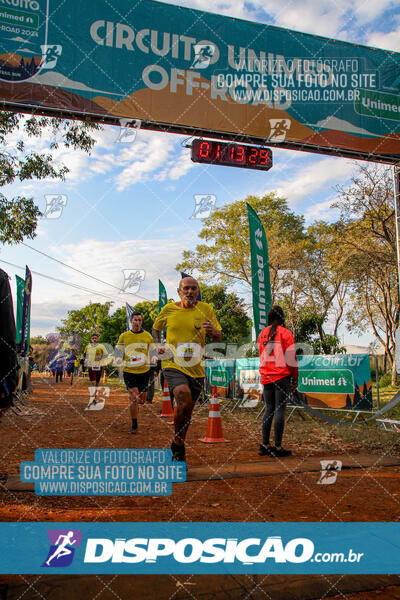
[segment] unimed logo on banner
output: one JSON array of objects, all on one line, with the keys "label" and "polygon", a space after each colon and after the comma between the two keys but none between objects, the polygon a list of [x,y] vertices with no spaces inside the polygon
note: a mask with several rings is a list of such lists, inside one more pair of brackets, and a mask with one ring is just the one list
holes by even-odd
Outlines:
[{"label": "unimed logo on banner", "polygon": [[49,535],[50,546],[47,557],[41,567],[54,567],[56,568],[69,566],[72,562],[74,557],[75,548],[80,546],[82,537],[81,531],[76,529],[51,529],[47,531],[48,537]]},{"label": "unimed logo on banner", "polygon": [[101,538],[91,538],[87,540],[84,563],[105,563],[110,561],[114,563],[156,563],[158,559],[168,557],[178,563],[184,564],[195,563],[231,563],[238,562],[248,565],[263,563],[269,559],[273,560],[277,563],[304,563],[312,558],[314,551],[314,544],[309,538],[295,538],[284,544],[280,536],[272,536],[265,539],[255,538],[248,538],[241,540],[229,538],[210,538],[203,541],[196,538],[184,538],[177,541],[167,538],[134,538],[130,539],[120,538],[114,540]]}]

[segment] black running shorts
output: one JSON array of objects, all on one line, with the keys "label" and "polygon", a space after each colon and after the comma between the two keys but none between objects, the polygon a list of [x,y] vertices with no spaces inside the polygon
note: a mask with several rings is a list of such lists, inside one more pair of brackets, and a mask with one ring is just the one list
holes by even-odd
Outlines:
[{"label": "black running shorts", "polygon": [[150,370],[144,373],[132,373],[123,371],[123,376],[125,384],[127,389],[137,388],[140,393],[145,392],[148,386],[149,378],[150,374]]},{"label": "black running shorts", "polygon": [[168,385],[169,390],[173,392],[174,388],[180,385],[187,385],[191,392],[193,402],[196,402],[199,398],[201,394],[203,388],[204,382],[204,377],[191,377],[176,369],[171,368],[163,369],[163,373]]}]

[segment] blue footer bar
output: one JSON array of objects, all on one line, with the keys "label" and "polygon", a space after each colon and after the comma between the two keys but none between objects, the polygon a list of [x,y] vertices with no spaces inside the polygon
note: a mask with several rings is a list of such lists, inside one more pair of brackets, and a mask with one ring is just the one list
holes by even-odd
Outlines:
[{"label": "blue footer bar", "polygon": [[228,574],[400,574],[400,523],[96,523],[0,523],[0,533],[4,550],[0,555],[0,574]]}]

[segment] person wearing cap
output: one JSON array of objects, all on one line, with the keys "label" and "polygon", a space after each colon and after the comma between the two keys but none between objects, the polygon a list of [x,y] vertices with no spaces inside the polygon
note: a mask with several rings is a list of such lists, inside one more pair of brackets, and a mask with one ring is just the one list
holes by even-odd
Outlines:
[{"label": "person wearing cap", "polygon": [[[185,461],[185,441],[195,403],[199,398],[203,389],[205,372],[203,357],[206,337],[207,333],[214,341],[220,341],[222,335],[221,328],[214,311],[211,305],[198,300],[199,289],[198,282],[193,277],[183,277],[177,290],[180,297],[180,302],[169,303],[162,308],[153,325],[153,338],[158,344],[158,353],[162,360],[163,373],[169,388],[173,392],[176,403],[177,409],[174,421],[175,433],[171,446],[173,460],[180,461]],[[161,332],[166,327],[166,345],[160,344]]]},{"label": "person wearing cap", "polygon": [[[121,334],[116,345],[116,364],[123,364],[123,376],[125,384],[129,394],[131,423],[131,433],[136,435],[138,428],[138,405],[146,402],[146,393],[149,383],[151,359],[150,358],[152,350],[155,348],[151,334],[142,328],[143,319],[140,312],[134,311],[131,316],[130,321],[131,329]],[[153,362],[157,363],[157,357],[154,357]]]},{"label": "person wearing cap", "polygon": [[[291,455],[291,451],[282,447],[282,440],[284,429],[286,404],[291,392],[297,388],[298,382],[298,368],[293,335],[285,326],[285,318],[283,310],[279,305],[275,305],[269,310],[267,320],[268,326],[261,331],[257,341],[260,358],[260,368],[261,382],[263,386],[263,398],[266,405],[262,423],[262,443],[259,449],[259,456],[283,457]],[[270,446],[270,435],[273,418],[274,420],[274,436],[275,446]]]}]

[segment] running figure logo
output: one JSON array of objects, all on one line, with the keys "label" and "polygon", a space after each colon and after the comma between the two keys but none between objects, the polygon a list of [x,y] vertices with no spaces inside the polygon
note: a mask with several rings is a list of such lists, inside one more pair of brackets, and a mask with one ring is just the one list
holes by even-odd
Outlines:
[{"label": "running figure logo", "polygon": [[194,47],[195,56],[192,64],[190,69],[204,69],[208,67],[210,63],[211,59],[214,55],[215,51],[215,46],[208,44],[195,44]]},{"label": "running figure logo", "polygon": [[291,119],[269,119],[270,129],[270,133],[268,139],[276,141],[285,141],[286,135],[290,128],[291,124]]},{"label": "running figure logo", "polygon": [[123,269],[124,282],[121,291],[121,293],[125,292],[134,293],[138,292],[140,288],[142,282],[145,278],[145,271],[140,269]]},{"label": "running figure logo", "polygon": [[320,477],[317,483],[319,484],[326,485],[335,484],[338,474],[342,467],[342,462],[338,460],[320,460],[321,468],[321,472]]},{"label": "running figure logo", "polygon": [[88,404],[84,410],[98,411],[103,409],[105,405],[106,400],[110,395],[110,387],[97,387],[91,386],[87,389],[89,389],[89,400]]},{"label": "running figure logo", "polygon": [[42,218],[51,219],[58,219],[61,215],[63,210],[67,203],[67,196],[61,194],[57,195],[51,194],[45,194],[46,208],[42,214]]},{"label": "running figure logo", "polygon": [[190,218],[193,219],[204,219],[209,217],[212,211],[216,204],[216,196],[212,194],[194,194],[195,206],[194,211]]},{"label": "running figure logo", "polygon": [[120,126],[118,136],[115,143],[132,143],[135,141],[138,129],[140,129],[141,125],[141,120],[137,119],[119,118]]},{"label": "running figure logo", "polygon": [[52,69],[56,66],[58,58],[61,56],[62,50],[62,45],[41,45],[42,55],[42,59],[41,68],[46,69]]},{"label": "running figure logo", "polygon": [[47,530],[48,537],[49,535],[50,546],[46,560],[41,566],[44,567],[66,567],[71,564],[75,553],[75,548],[80,546],[82,537],[82,534],[80,530],[70,530],[66,529],[62,530],[56,529]]}]

